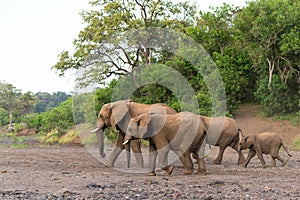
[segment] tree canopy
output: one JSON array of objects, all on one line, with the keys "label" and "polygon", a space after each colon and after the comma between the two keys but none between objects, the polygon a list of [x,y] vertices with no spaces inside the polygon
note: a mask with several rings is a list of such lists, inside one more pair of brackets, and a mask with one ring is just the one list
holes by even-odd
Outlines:
[{"label": "tree canopy", "polygon": [[[202,45],[217,65],[222,77],[225,86],[228,111],[233,112],[240,103],[254,101],[262,104],[268,109],[269,114],[296,112],[299,110],[299,77],[300,73],[299,62],[300,43],[299,20],[299,1],[291,0],[255,0],[248,2],[244,8],[239,8],[225,4],[221,7],[215,8],[207,12],[199,11],[195,5],[188,2],[173,3],[169,1],[136,1],[92,1],[93,10],[81,12],[86,27],[78,34],[78,38],[74,40],[75,53],[71,55],[68,51],[61,52],[58,63],[52,67],[62,74],[69,69],[86,69],[81,81],[87,84],[91,81],[104,84],[112,76],[116,78],[126,75],[134,75],[134,69],[153,63],[165,64],[169,66],[183,74],[195,90],[200,107],[199,113],[209,114],[211,98],[201,74],[197,73],[191,64],[181,57],[168,52],[161,52],[156,49],[147,48],[146,44],[141,41],[137,48],[133,48],[118,46],[118,36],[127,31],[141,28],[146,29],[152,27],[157,27],[175,30],[186,34]],[[134,94],[139,101],[150,103],[149,99],[165,102],[176,107],[176,98],[172,97],[172,91],[157,85],[142,87]],[[100,45],[108,41],[112,44],[104,47]]]}]

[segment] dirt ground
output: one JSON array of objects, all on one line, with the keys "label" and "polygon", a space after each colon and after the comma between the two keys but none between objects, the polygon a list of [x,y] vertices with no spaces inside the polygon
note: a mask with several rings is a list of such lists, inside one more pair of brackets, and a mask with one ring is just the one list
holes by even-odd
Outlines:
[{"label": "dirt ground", "polygon": [[[300,151],[289,151],[293,155],[285,167],[281,167],[279,162],[277,167],[263,169],[257,157],[252,158],[247,169],[237,165],[237,153],[229,148],[226,151],[221,165],[214,165],[213,160],[216,156],[218,149],[214,148],[206,160],[208,174],[204,176],[194,175],[184,175],[182,166],[179,161],[174,161],[175,168],[172,175],[168,175],[159,170],[156,177],[145,176],[145,174],[137,171],[133,173],[106,167],[86,148],[81,146],[61,146],[51,147],[34,146],[27,148],[19,149],[0,147],[0,199],[126,199],[250,199],[300,199]],[[287,122],[273,122],[269,120],[262,120],[254,116],[256,107],[243,107],[235,116],[238,124],[242,129],[245,135],[265,131],[271,131],[279,133],[288,145],[300,133],[298,128],[292,126]],[[118,166],[125,168],[125,160],[119,159]],[[263,156],[269,165],[271,160],[268,156]],[[282,157],[287,158],[286,152],[281,151]]]}]

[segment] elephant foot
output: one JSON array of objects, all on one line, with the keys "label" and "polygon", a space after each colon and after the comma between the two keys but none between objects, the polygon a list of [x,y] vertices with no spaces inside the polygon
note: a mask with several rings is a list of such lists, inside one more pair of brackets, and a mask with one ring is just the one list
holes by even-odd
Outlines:
[{"label": "elephant foot", "polygon": [[106,156],[106,154],[104,153],[100,153],[101,158],[105,158]]},{"label": "elephant foot", "polygon": [[184,172],[185,175],[192,175],[194,170],[188,169],[190,170],[185,169]]},{"label": "elephant foot", "polygon": [[156,173],[154,172],[149,172],[145,175],[148,176],[156,176]]},{"label": "elephant foot", "polygon": [[174,169],[174,166],[172,165],[168,165],[168,166],[161,168],[164,170],[169,174],[167,175],[171,175]]},{"label": "elephant foot", "polygon": [[106,166],[104,167],[113,168],[114,166],[114,164],[112,163],[108,163],[104,164]]},{"label": "elephant foot", "polygon": [[281,166],[283,167],[287,164],[288,160],[287,158],[286,161],[285,159]]},{"label": "elephant foot", "polygon": [[220,165],[221,163],[221,161],[217,160],[212,161],[215,163],[213,164]]},{"label": "elephant foot", "polygon": [[143,164],[139,165],[141,164],[137,165],[137,168],[143,169],[144,167],[144,165]]},{"label": "elephant foot", "polygon": [[247,161],[245,160],[239,160],[238,163],[238,165],[242,165]]},{"label": "elephant foot", "polygon": [[196,174],[197,175],[206,175],[206,173],[207,175],[206,170],[198,170]]}]

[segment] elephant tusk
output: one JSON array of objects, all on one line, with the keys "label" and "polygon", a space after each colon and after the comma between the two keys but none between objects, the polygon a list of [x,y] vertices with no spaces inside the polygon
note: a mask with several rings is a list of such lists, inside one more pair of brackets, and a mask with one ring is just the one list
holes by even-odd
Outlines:
[{"label": "elephant tusk", "polygon": [[124,141],[122,145],[126,145],[130,140],[129,141],[128,139]]},{"label": "elephant tusk", "polygon": [[100,131],[100,128],[96,128],[96,129],[90,131],[90,132],[94,133],[98,131],[99,129]]}]

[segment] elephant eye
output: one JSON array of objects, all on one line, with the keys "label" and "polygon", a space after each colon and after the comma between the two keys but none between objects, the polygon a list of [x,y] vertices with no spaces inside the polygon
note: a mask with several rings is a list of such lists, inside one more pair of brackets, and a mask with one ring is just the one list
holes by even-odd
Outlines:
[{"label": "elephant eye", "polygon": [[131,132],[133,130],[130,128],[128,128],[128,131]]}]

